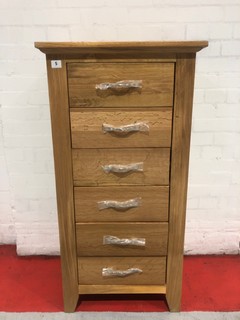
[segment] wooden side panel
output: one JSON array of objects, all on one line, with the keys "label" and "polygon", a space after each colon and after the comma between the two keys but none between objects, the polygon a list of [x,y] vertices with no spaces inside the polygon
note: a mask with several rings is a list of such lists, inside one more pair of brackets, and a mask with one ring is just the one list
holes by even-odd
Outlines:
[{"label": "wooden side panel", "polygon": [[72,166],[71,151],[71,145],[69,119],[68,96],[67,87],[66,64],[62,60],[62,68],[51,69],[51,60],[47,60],[48,75],[49,93],[51,113],[52,131],[54,155],[55,167],[55,174],[57,194],[58,216],[59,221],[60,243],[63,287],[64,299],[64,308],[65,312],[74,312],[78,299],[77,261],[76,256],[75,224],[74,217],[73,192]]},{"label": "wooden side panel", "polygon": [[[83,257],[78,259],[79,280],[79,284],[88,285],[94,284],[97,285],[125,285],[123,284],[132,285],[161,285],[165,284],[166,264],[166,257],[97,257]],[[104,277],[102,274],[103,268],[111,268],[115,271],[125,271],[131,268],[137,268],[141,270],[141,273],[134,273],[123,277],[115,276]]]},{"label": "wooden side panel", "polygon": [[[75,187],[74,190],[76,222],[119,222],[123,221],[128,222],[134,221],[138,222],[145,221],[151,222],[152,221],[168,221],[168,212],[169,190],[169,186],[147,186],[149,187],[141,186],[119,186],[121,187],[112,186],[110,187]],[[141,202],[139,206],[130,208],[124,210],[112,208],[107,208],[100,211],[98,207],[98,202],[108,200],[121,201],[125,201],[136,198],[140,198]]]},{"label": "wooden side panel", "polygon": [[182,272],[183,252],[185,221],[186,207],[188,172],[189,154],[191,127],[194,80],[195,60],[195,54],[179,55],[176,64],[175,102],[174,109],[174,113],[172,147],[171,162],[170,185],[170,204],[169,227],[169,239],[167,267],[167,291],[166,295],[168,304],[171,311],[180,311],[182,280]]},{"label": "wooden side panel", "polygon": [[[74,186],[96,186],[119,185],[169,185],[169,163],[170,149],[168,148],[138,148],[134,149],[72,149],[73,161],[73,166]],[[104,172],[103,166],[114,164],[121,165],[129,165],[135,163],[143,163],[143,171],[132,171],[125,173]]]},{"label": "wooden side panel", "polygon": [[[148,147],[170,147],[171,141],[172,117],[172,108],[163,108],[151,110],[151,109],[146,110],[140,109],[131,110],[111,109],[107,110],[96,109],[93,114],[92,110],[79,108],[77,111],[71,111],[70,115],[71,121],[72,144],[73,148],[113,148]],[[143,123],[148,126],[148,130],[142,131],[131,132],[127,134],[119,132],[103,132],[103,124],[111,125],[117,128],[123,126],[136,124],[137,123]]]},{"label": "wooden side panel", "polygon": [[[111,256],[159,256],[166,255],[167,251],[168,223],[94,223],[79,223],[76,225],[77,231],[77,249],[79,257],[84,256]],[[104,236],[108,235],[123,239],[141,238],[145,239],[145,246],[107,244],[103,244]]]}]

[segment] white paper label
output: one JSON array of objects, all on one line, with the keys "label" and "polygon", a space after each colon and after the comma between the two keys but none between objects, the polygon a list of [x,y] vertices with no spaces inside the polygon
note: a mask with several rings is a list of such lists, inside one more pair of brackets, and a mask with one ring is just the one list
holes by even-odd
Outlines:
[{"label": "white paper label", "polygon": [[54,68],[62,68],[62,61],[60,60],[51,60],[51,67]]}]

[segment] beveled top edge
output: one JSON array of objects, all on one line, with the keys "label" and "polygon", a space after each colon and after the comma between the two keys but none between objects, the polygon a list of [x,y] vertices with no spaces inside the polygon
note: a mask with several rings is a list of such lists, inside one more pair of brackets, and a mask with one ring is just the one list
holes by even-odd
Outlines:
[{"label": "beveled top edge", "polygon": [[164,50],[164,52],[181,52],[179,53],[188,52],[195,52],[199,51],[203,48],[208,46],[208,41],[148,41],[144,42],[34,42],[35,47],[41,51],[46,54],[57,54],[76,53],[89,52],[89,53],[97,51],[100,52],[106,50],[132,50],[143,49],[144,51],[148,51],[148,49],[152,51]]}]

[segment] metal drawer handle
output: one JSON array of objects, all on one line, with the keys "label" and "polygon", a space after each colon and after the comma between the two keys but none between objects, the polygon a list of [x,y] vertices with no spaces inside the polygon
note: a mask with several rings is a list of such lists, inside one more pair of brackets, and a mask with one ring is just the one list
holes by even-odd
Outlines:
[{"label": "metal drawer handle", "polygon": [[132,239],[125,238],[121,239],[115,236],[109,235],[105,235],[103,238],[103,244],[106,245],[110,244],[124,246],[141,246],[141,247],[145,246],[146,242],[145,238],[130,238]]},{"label": "metal drawer handle", "polygon": [[120,126],[117,127],[110,124],[103,123],[102,125],[102,129],[104,133],[110,132],[117,133],[121,133],[140,132],[145,132],[149,131],[149,125],[143,122],[137,122],[137,123]]},{"label": "metal drawer handle", "polygon": [[110,82],[97,84],[95,87],[98,90],[104,91],[109,89],[117,92],[120,91],[124,90],[125,91],[131,89],[141,89],[142,87],[142,80],[122,80],[117,82],[111,83]]},{"label": "metal drawer handle", "polygon": [[125,277],[134,274],[138,273],[142,273],[143,271],[141,269],[137,268],[130,268],[126,270],[114,270],[114,269],[110,267],[108,268],[103,268],[102,271],[102,276],[105,277]]},{"label": "metal drawer handle", "polygon": [[108,208],[112,208],[120,210],[128,209],[136,207],[139,207],[141,204],[141,198],[133,198],[135,199],[130,199],[126,201],[120,201],[108,200],[100,201],[98,202],[98,206],[99,210],[107,209]]},{"label": "metal drawer handle", "polygon": [[137,171],[142,172],[143,170],[143,162],[138,162],[140,163],[133,163],[125,165],[117,164],[111,164],[102,166],[103,171],[106,173],[114,172],[117,173],[126,173],[132,171],[136,172]]}]

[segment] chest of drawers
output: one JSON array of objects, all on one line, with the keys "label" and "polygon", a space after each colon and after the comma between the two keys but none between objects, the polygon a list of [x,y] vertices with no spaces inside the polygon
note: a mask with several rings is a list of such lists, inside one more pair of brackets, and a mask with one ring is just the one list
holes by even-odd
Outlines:
[{"label": "chest of drawers", "polygon": [[74,312],[80,294],[152,293],[165,294],[170,311],[179,311],[181,298],[182,266],[190,137],[195,60],[196,52],[207,46],[207,41],[185,42],[75,43],[35,43],[36,47],[46,54],[47,64],[57,195],[64,302],[65,312]]}]

